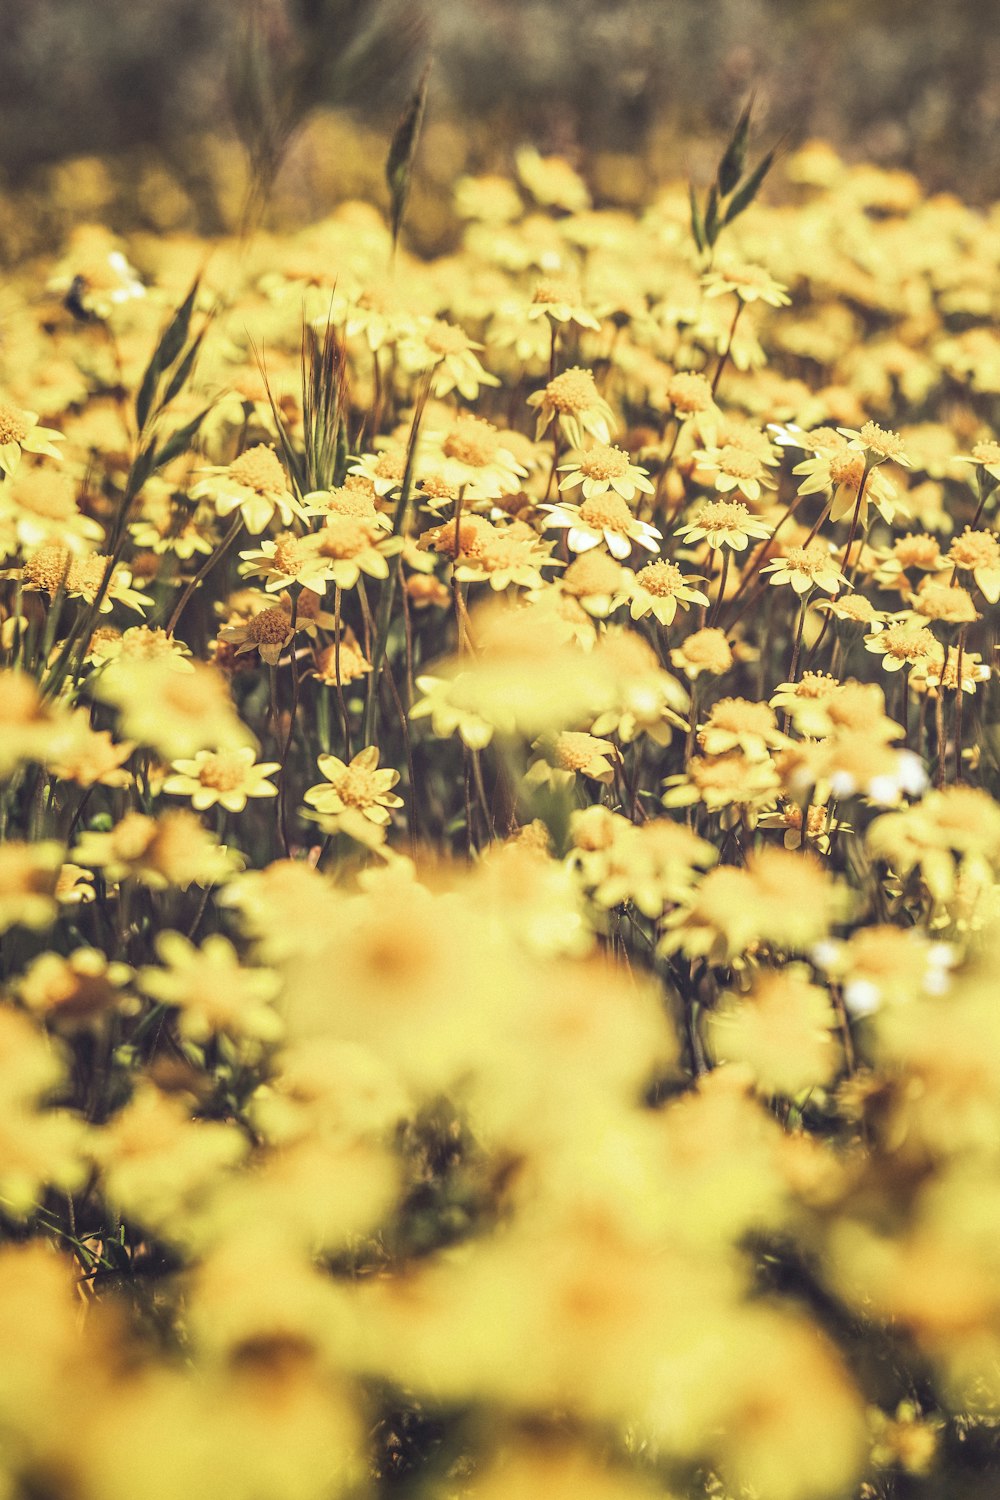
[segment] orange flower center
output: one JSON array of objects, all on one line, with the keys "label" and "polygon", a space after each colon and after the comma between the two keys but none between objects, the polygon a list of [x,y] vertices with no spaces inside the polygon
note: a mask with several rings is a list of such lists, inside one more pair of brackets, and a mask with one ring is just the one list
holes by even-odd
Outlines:
[{"label": "orange flower center", "polygon": [[262,611],[251,618],[247,624],[247,639],[256,644],[279,644],[286,641],[290,632],[290,616],[286,611],[278,607],[272,607]]}]

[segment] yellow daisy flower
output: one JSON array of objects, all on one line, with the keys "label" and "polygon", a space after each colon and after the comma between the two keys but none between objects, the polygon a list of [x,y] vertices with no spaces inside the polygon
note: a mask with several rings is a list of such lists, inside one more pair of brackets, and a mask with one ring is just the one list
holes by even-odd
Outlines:
[{"label": "yellow daisy flower", "polygon": [[168,795],[189,797],[193,808],[201,813],[218,804],[228,812],[239,813],[245,808],[248,798],[274,797],[279,789],[266,779],[281,768],[279,762],[255,764],[255,752],[250,746],[237,749],[217,752],[202,749],[191,759],[177,759],[171,764],[175,773],[164,781],[162,791]]},{"label": "yellow daisy flower", "polygon": [[57,459],[61,457],[60,451],[54,444],[63,441],[63,435],[55,430],[38,425],[38,417],[36,413],[23,409],[8,401],[0,399],[0,471],[9,475],[16,471],[20,463],[22,452],[46,455]]}]

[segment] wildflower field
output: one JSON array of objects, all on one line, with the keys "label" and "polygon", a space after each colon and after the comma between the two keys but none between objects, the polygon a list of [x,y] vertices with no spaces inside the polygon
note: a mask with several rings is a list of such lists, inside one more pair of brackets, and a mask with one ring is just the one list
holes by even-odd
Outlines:
[{"label": "wildflower field", "polygon": [[415,105],[389,152],[390,213],[353,200],[297,231],[117,238],[95,223],[4,277],[0,353],[0,1494],[4,1500],[689,1500],[987,1500],[1000,1470],[1000,721],[995,674],[1000,571],[1000,212],[925,193],[907,174],[846,164],[821,143],[798,147],[777,168],[742,116],[710,184],[654,183],[636,212],[600,203],[569,162],[522,147],[511,174],[457,180],[455,249],[427,261],[407,250],[405,202],[420,113]]}]

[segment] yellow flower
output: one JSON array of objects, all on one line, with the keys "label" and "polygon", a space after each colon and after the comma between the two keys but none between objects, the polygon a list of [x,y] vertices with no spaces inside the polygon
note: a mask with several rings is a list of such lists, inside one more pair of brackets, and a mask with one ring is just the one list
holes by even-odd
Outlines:
[{"label": "yellow flower", "polygon": [[23,452],[46,455],[57,459],[62,456],[55,444],[63,440],[63,435],[53,429],[39,426],[37,414],[19,407],[8,401],[0,399],[0,471],[9,476],[17,470]]},{"label": "yellow flower", "polygon": [[[925,688],[932,692],[942,686],[953,693],[958,688],[959,652],[957,647],[948,647],[946,654],[942,648],[937,661],[920,662],[914,669],[911,678],[911,685],[918,692]],[[979,684],[991,680],[991,667],[983,661],[980,653],[963,649],[961,653],[961,690],[970,696],[976,693]]]},{"label": "yellow flower", "polygon": [[56,880],[63,861],[64,850],[61,844],[49,840],[31,843],[8,840],[0,845],[0,933],[19,926],[37,930],[50,926],[57,915],[55,895]]},{"label": "yellow flower", "polygon": [[559,483],[559,490],[563,491],[582,486],[584,500],[612,490],[624,500],[631,503],[639,492],[653,494],[654,487],[644,469],[631,464],[626,453],[618,447],[605,444],[594,444],[574,461],[560,466],[559,471],[567,476]]},{"label": "yellow flower", "polygon": [[206,498],[212,501],[218,515],[224,517],[239,508],[248,531],[253,535],[263,532],[277,511],[286,528],[295,516],[301,515],[301,508],[290,490],[285,472],[272,446],[257,443],[228,465],[209,469],[205,478],[194,485],[189,493],[192,499]]},{"label": "yellow flower", "polygon": [[767,758],[770,750],[782,747],[787,743],[786,738],[778,729],[774,712],[767,704],[742,698],[722,698],[714,704],[706,721],[699,727],[697,737],[699,746],[709,756],[721,755],[738,748],[750,759],[762,760]]},{"label": "yellow flower", "polygon": [[708,606],[710,598],[699,589],[691,588],[691,584],[704,582],[703,578],[695,575],[685,576],[676,564],[662,560],[656,560],[645,565],[635,575],[628,594],[630,614],[633,619],[639,619],[650,613],[666,627],[673,622],[679,604],[685,610],[692,604]]},{"label": "yellow flower", "polygon": [[369,481],[376,497],[383,498],[398,493],[401,488],[406,468],[406,452],[402,447],[389,446],[379,453],[364,454],[355,460],[347,474]]},{"label": "yellow flower", "polygon": [[778,774],[770,759],[747,755],[742,749],[728,754],[692,756],[684,772],[664,779],[663,784],[666,790],[662,798],[663,807],[672,808],[702,804],[712,813],[731,808],[754,810],[762,808],[772,803],[780,785]]},{"label": "yellow flower", "polygon": [[131,1007],[122,993],[134,971],[125,963],[109,961],[103,952],[94,948],[77,948],[66,957],[50,952],[44,953],[34,960],[15,984],[15,991],[22,1004],[35,1016],[59,1032],[70,1033],[98,1028],[112,1012],[122,1013]]},{"label": "yellow flower", "polygon": [[116,601],[141,613],[154,602],[152,597],[132,588],[132,573],[121,565],[114,566],[108,585],[104,587],[111,558],[102,554],[75,555],[67,548],[54,544],[47,544],[28,555],[21,572],[22,584],[30,590],[44,591],[54,596],[62,587],[68,597],[77,597],[92,605],[103,588],[100,613],[110,613]]},{"label": "yellow flower", "polygon": [[740,263],[721,267],[707,274],[703,279],[704,295],[709,298],[735,293],[743,303],[750,303],[760,300],[775,308],[791,305],[791,300],[787,293],[787,288],[776,282],[763,267],[746,263]]},{"label": "yellow flower", "polygon": [[108,731],[97,731],[91,727],[89,710],[82,708],[75,711],[60,732],[53,735],[45,757],[45,763],[50,774],[61,780],[70,781],[84,788],[98,785],[122,787],[131,783],[131,774],[121,768],[136,748],[133,741],[116,744]]},{"label": "yellow flower", "polygon": [[621,761],[621,756],[616,746],[608,740],[586,733],[566,731],[556,737],[549,753],[557,770],[568,773],[570,777],[580,774],[598,782],[610,785],[614,778],[615,768]]},{"label": "yellow flower", "polygon": [[826,492],[832,496],[830,514],[831,520],[836,521],[852,516],[861,494],[860,526],[863,530],[867,526],[869,507],[873,506],[890,525],[897,509],[901,507],[896,490],[889,480],[876,469],[867,466],[864,451],[841,438],[841,446],[833,448],[825,446],[812,458],[805,460],[794,467],[792,473],[808,476],[799,486],[799,495]]},{"label": "yellow flower", "polygon": [[583,304],[578,288],[564,281],[547,278],[536,283],[531,302],[526,314],[528,320],[547,317],[560,324],[573,323],[578,327],[598,331],[601,325],[599,321]]},{"label": "yellow flower", "polygon": [[50,543],[66,547],[79,553],[87,543],[101,542],[105,531],[100,523],[80,510],[73,481],[67,474],[38,465],[30,469],[23,467],[0,490],[0,515],[9,515],[15,525],[17,542],[26,549]]},{"label": "yellow flower", "polygon": [[427,432],[423,447],[423,464],[438,473],[441,480],[460,489],[468,501],[498,499],[505,494],[519,491],[521,481],[529,472],[515,457],[505,440],[505,434],[487,420],[466,413],[458,416],[447,431]]},{"label": "yellow flower", "polygon": [[974,531],[967,527],[960,536],[953,541],[947,556],[947,561],[960,571],[970,572],[988,604],[996,604],[1000,599],[1000,542],[993,532],[982,530]]},{"label": "yellow flower", "polygon": [[582,179],[565,158],[558,156],[543,157],[534,146],[523,146],[516,151],[515,161],[517,177],[539,204],[546,207],[556,207],[572,213],[578,213],[590,208],[590,195]]},{"label": "yellow flower", "polygon": [[994,481],[993,487],[1000,482],[1000,444],[993,440],[987,440],[978,443],[973,446],[971,455],[956,455],[956,461],[973,464]]},{"label": "yellow flower", "polygon": [[768,473],[763,459],[743,446],[728,442],[723,447],[699,450],[691,456],[699,474],[713,478],[714,488],[722,495],[736,490],[751,502],[760,501],[764,489],[776,489],[776,483]]},{"label": "yellow flower", "polygon": [[670,650],[671,663],[693,682],[703,671],[712,676],[722,676],[732,667],[734,659],[732,649],[723,630],[712,627],[707,627],[691,634],[677,647]]},{"label": "yellow flower", "polygon": [[346,685],[371,673],[372,667],[351,632],[344,631],[339,645],[335,642],[323,648],[317,655],[315,677],[326,686]]},{"label": "yellow flower", "polygon": [[390,823],[391,809],[401,807],[404,800],[390,790],[399,782],[399,773],[392,769],[378,769],[379,753],[376,747],[368,746],[354,756],[349,765],[333,755],[320,755],[317,764],[327,781],[307,789],[304,801],[316,810],[321,827],[328,833],[342,832],[363,842],[370,842],[372,835],[371,825],[380,830]]},{"label": "yellow flower", "polygon": [[693,957],[706,956],[710,962],[725,963],[757,943],[785,953],[803,953],[827,934],[830,924],[844,911],[845,894],[810,853],[766,847],[749,854],[745,870],[726,866],[711,870],[695,889],[690,905],[668,915],[661,945],[664,952],[681,950]]},{"label": "yellow flower", "polygon": [[253,736],[237,716],[224,676],[215,668],[198,660],[191,663],[191,671],[178,671],[169,659],[120,657],[91,678],[95,696],[120,708],[123,733],[139,744],[153,748],[169,759],[191,755],[204,748],[234,748],[252,742]]},{"label": "yellow flower", "polygon": [[248,798],[277,796],[277,788],[266,778],[280,769],[280,762],[255,764],[255,751],[248,746],[218,753],[202,749],[191,759],[178,759],[173,762],[173,769],[177,774],[167,777],[161,788],[164,794],[190,797],[194,811],[203,812],[217,803],[229,812],[238,813],[246,806]]},{"label": "yellow flower", "polygon": [[631,595],[635,574],[602,549],[592,549],[578,554],[559,579],[558,587],[562,594],[579,603],[589,616],[599,619],[605,619]]},{"label": "yellow flower", "polygon": [[888,671],[898,671],[906,667],[912,667],[938,656],[940,651],[939,644],[931,631],[924,627],[915,627],[906,623],[898,623],[867,637],[864,642],[866,650],[883,656],[882,666]]},{"label": "yellow flower", "polygon": [[848,583],[837,564],[830,545],[817,538],[806,547],[789,547],[783,556],[769,563],[760,570],[762,574],[771,573],[770,584],[775,585],[789,584],[797,595],[804,596],[817,587],[835,596],[840,589],[848,587]]},{"label": "yellow flower", "polygon": [[838,429],[850,443],[868,456],[872,454],[874,463],[881,463],[889,460],[909,468],[912,463],[906,454],[902,438],[894,431],[883,429],[875,421],[868,421],[858,430],[847,428]]},{"label": "yellow flower", "polygon": [[195,814],[186,810],[171,810],[154,819],[136,812],[126,813],[108,833],[85,830],[72,852],[87,869],[101,869],[107,882],[118,883],[127,879],[135,879],[152,889],[165,889],[171,885],[185,890],[189,885],[211,886],[225,881],[239,867],[236,858],[207,831]]},{"label": "yellow flower", "polygon": [[363,574],[381,580],[389,576],[388,558],[402,550],[403,540],[400,536],[387,536],[373,522],[347,517],[329,516],[324,526],[300,544],[305,554],[312,553],[317,562],[309,568],[310,588],[317,593],[322,593],[324,589],[313,587],[324,578],[345,591],[354,588]]},{"label": "yellow flower", "polygon": [[957,891],[960,873],[981,890],[988,888],[1000,869],[1000,806],[983,790],[958,785],[942,790],[929,790],[920,802],[903,810],[884,813],[870,825],[865,840],[872,855],[888,861],[897,872],[904,875],[917,869],[935,901],[948,901]]},{"label": "yellow flower", "polygon": [[924,578],[916,593],[909,595],[913,618],[957,625],[973,623],[981,618],[968,591],[959,585],[939,583],[930,578]]},{"label": "yellow flower", "polygon": [[547,565],[559,565],[558,560],[552,558],[548,547],[540,543],[535,533],[528,527],[522,527],[516,522],[504,530],[484,535],[473,552],[456,561],[454,576],[459,582],[488,582],[494,591],[506,590],[513,586],[531,589],[540,589],[545,581],[540,569]]},{"label": "yellow flower", "polygon": [[607,402],[601,397],[591,372],[575,365],[551,379],[543,389],[528,396],[528,405],[539,408],[536,430],[536,441],[541,438],[553,420],[557,420],[564,440],[573,448],[582,449],[586,433],[604,445],[609,443],[614,414]]},{"label": "yellow flower", "polygon": [[158,934],[154,943],[162,968],[147,966],[138,973],[141,988],[156,1001],[180,1009],[178,1025],[182,1036],[199,1043],[222,1032],[234,1038],[266,1043],[275,1041],[282,1035],[282,1023],[272,1004],[281,989],[280,977],[271,970],[252,968],[242,965],[232,944],[220,934],[209,935],[199,949],[179,932],[167,931]]},{"label": "yellow flower", "polygon": [[842,1051],[835,1036],[836,1016],[826,989],[810,982],[808,970],[801,964],[791,964],[779,972],[760,972],[746,993],[725,992],[706,1020],[710,1051],[717,1062],[743,1063],[752,1070],[759,1091],[794,1097],[806,1089],[828,1087],[842,1066]]},{"label": "yellow flower", "polygon": [[257,649],[262,660],[270,666],[276,666],[282,654],[291,643],[295,633],[292,624],[290,611],[279,605],[266,608],[254,614],[242,624],[225,627],[220,631],[219,641],[235,646],[237,656]]},{"label": "yellow flower", "polygon": [[652,526],[639,520],[619,494],[602,492],[576,506],[566,503],[556,505],[548,504],[538,507],[546,515],[545,528],[566,528],[568,548],[575,553],[585,552],[604,543],[613,556],[620,561],[630,557],[634,544],[654,553],[663,534]]},{"label": "yellow flower", "polygon": [[677,535],[690,544],[704,540],[710,548],[718,550],[726,546],[741,551],[748,547],[750,538],[767,539],[774,529],[767,523],[752,515],[747,506],[740,501],[708,501],[703,503],[695,513],[693,520],[677,529]]},{"label": "yellow flower", "polygon": [[241,576],[265,579],[264,590],[269,593],[280,592],[295,583],[319,595],[324,594],[329,583],[329,575],[324,561],[318,554],[312,538],[301,538],[290,532],[284,532],[272,539],[264,539],[259,548],[241,551],[239,555],[243,561],[239,569]]},{"label": "yellow flower", "polygon": [[400,345],[400,360],[411,371],[431,370],[431,395],[438,400],[456,390],[465,401],[475,401],[482,386],[499,387],[499,379],[485,370],[476,355],[484,346],[471,340],[459,326],[442,319],[419,318]]}]

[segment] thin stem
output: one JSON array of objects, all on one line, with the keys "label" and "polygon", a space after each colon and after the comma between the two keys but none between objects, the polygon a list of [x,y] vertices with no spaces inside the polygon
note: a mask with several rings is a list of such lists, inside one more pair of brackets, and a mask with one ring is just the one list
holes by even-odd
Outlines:
[{"label": "thin stem", "polygon": [[731,548],[723,547],[722,552],[722,559],[716,604],[709,623],[713,626],[717,624],[724,602],[726,585],[731,559]]},{"label": "thin stem", "polygon": [[229,529],[219,544],[188,584],[174,608],[165,628],[166,636],[172,636],[182,614],[195,590],[222,558],[237,536],[243,524],[242,513],[238,508]]},{"label": "thin stem", "polygon": [[714,400],[723,372],[730,356],[738,322],[742,313],[744,304],[741,297],[737,297],[737,306],[730,327],[727,343],[724,351],[719,360],[711,385],[711,392]]}]

